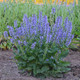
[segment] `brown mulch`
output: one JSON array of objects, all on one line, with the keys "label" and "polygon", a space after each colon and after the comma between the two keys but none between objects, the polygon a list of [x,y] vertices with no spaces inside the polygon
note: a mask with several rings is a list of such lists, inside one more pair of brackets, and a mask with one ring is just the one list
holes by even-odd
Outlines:
[{"label": "brown mulch", "polygon": [[[41,80],[36,78],[35,78],[31,76],[25,75],[25,76],[20,74],[17,67],[16,63],[14,62],[13,55],[12,51],[1,51],[0,49],[0,80]],[[69,72],[65,74],[63,78],[47,78],[44,80],[80,80],[80,52],[76,51],[78,52],[72,51],[71,50],[69,54],[64,60],[71,62],[71,66],[69,67],[71,67],[71,71],[69,71]]]}]

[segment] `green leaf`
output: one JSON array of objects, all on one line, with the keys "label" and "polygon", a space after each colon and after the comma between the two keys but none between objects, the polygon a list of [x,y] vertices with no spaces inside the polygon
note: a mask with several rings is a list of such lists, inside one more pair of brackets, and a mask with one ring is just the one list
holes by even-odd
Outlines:
[{"label": "green leaf", "polygon": [[35,58],[36,57],[32,56],[27,59],[30,61],[31,61],[35,59]]},{"label": "green leaf", "polygon": [[66,50],[61,53],[59,55],[58,59],[60,59],[64,58],[68,55],[69,51],[70,50]]},{"label": "green leaf", "polygon": [[49,67],[47,66],[43,66],[41,69],[42,74],[43,72],[47,72],[49,69]]},{"label": "green leaf", "polygon": [[7,46],[7,43],[5,42],[2,44],[5,46]]},{"label": "green leaf", "polygon": [[60,61],[61,66],[65,66],[66,68],[66,66],[70,66],[70,62],[62,61]]},{"label": "green leaf", "polygon": [[37,74],[40,73],[42,73],[41,69],[37,69]]},{"label": "green leaf", "polygon": [[25,68],[29,71],[31,71],[33,69],[30,67]]}]

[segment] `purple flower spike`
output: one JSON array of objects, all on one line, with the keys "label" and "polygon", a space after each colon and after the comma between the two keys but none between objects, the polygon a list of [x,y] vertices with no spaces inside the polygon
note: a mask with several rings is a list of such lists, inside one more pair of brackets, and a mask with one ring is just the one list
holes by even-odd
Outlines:
[{"label": "purple flower spike", "polygon": [[34,42],[31,46],[32,49],[34,49],[36,44],[36,42]]},{"label": "purple flower spike", "polygon": [[56,11],[55,8],[52,8],[51,14],[52,13],[53,15]]},{"label": "purple flower spike", "polygon": [[52,59],[54,59],[52,55],[51,58]]},{"label": "purple flower spike", "polygon": [[46,59],[46,61],[49,61],[49,59]]},{"label": "purple flower spike", "polygon": [[19,26],[17,24],[17,20],[15,20],[14,23],[14,27],[15,27]]},{"label": "purple flower spike", "polygon": [[18,40],[18,41],[19,46],[22,42],[23,41]]},{"label": "purple flower spike", "polygon": [[24,45],[27,45],[27,43],[28,42],[24,41]]},{"label": "purple flower spike", "polygon": [[4,37],[7,38],[8,36],[8,32],[6,31],[4,31]]}]

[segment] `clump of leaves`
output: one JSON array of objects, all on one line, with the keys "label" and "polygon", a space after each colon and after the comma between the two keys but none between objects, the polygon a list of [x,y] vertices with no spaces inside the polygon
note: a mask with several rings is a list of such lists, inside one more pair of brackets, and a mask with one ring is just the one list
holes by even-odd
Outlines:
[{"label": "clump of leaves", "polygon": [[10,50],[12,47],[12,43],[8,40],[10,40],[10,37],[8,37],[7,41],[5,37],[4,39],[3,35],[0,39],[0,46],[1,50]]}]

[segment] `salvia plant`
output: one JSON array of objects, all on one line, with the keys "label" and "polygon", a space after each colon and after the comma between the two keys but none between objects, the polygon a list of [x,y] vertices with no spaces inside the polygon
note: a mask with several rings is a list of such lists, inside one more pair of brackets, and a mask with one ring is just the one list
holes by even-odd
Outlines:
[{"label": "salvia plant", "polygon": [[[13,57],[17,60],[16,63],[18,64],[18,68],[23,71],[26,71],[31,75],[39,77],[41,76],[45,77],[49,76],[60,77],[61,75],[69,70],[70,69],[66,67],[69,66],[69,62],[64,61],[63,58],[67,56],[69,51],[68,48],[69,44],[70,45],[72,38],[73,40],[74,35],[72,35],[72,24],[67,17],[63,23],[62,17],[58,16],[54,24],[50,26],[46,15],[43,16],[41,11],[40,13],[39,11],[39,15],[38,17],[34,14],[33,13],[32,17],[27,17],[26,13],[23,18],[23,23],[22,21],[20,28],[17,24],[17,21],[14,21],[14,27],[10,26],[7,26],[7,27],[9,30],[9,34],[11,37],[10,41],[14,44],[16,45],[17,51],[16,50],[14,47],[13,50],[15,57]],[[6,38],[8,37],[8,33],[6,30],[4,33],[4,37]]]}]

